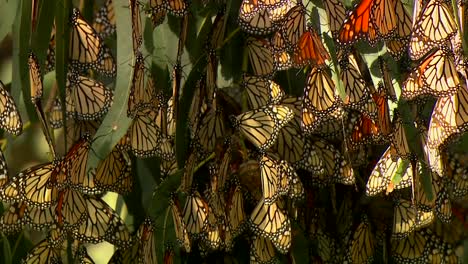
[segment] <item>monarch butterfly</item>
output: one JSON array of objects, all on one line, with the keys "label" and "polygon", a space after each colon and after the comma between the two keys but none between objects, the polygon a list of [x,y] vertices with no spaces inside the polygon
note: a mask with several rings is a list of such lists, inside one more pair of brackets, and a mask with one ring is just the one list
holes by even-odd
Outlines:
[{"label": "monarch butterfly", "polygon": [[139,263],[155,263],[156,261],[154,235],[154,231],[153,223],[150,218],[146,218],[140,226],[137,232],[138,243],[134,243],[138,245],[138,259]]},{"label": "monarch butterfly", "polygon": [[464,176],[468,175],[468,169],[467,158],[466,154],[457,153],[453,153],[449,152],[447,155],[446,164],[445,168],[447,169],[447,174],[451,179],[450,184],[452,191],[452,196],[456,198],[465,196],[468,192],[468,179]]},{"label": "monarch butterfly", "polygon": [[280,162],[266,154],[260,158],[259,162],[260,170],[260,174],[262,189],[264,203],[267,205],[274,203],[278,198],[278,197],[287,193],[289,189],[288,179],[289,175],[282,174],[279,168]]},{"label": "monarch butterfly", "polygon": [[392,126],[390,119],[390,112],[386,94],[385,93],[382,83],[380,83],[379,86],[379,91],[372,94],[372,98],[373,98],[377,107],[377,118],[379,129],[384,137],[386,137],[390,135],[392,131]]},{"label": "monarch butterfly", "polygon": [[329,23],[329,27],[333,37],[337,39],[339,31],[346,17],[346,10],[344,6],[340,0],[323,0],[323,4],[328,17]]},{"label": "monarch butterfly", "polygon": [[56,207],[55,204],[51,206],[43,208],[39,207],[29,206],[27,206],[27,211],[26,218],[27,224],[31,227],[36,230],[41,230],[53,228],[56,223],[56,215],[55,211]]},{"label": "monarch butterfly", "polygon": [[402,199],[400,199],[395,202],[393,222],[393,230],[392,237],[398,239],[402,239],[406,237],[416,229],[422,228],[422,225],[428,225],[434,220],[434,216],[432,212],[426,213],[415,208],[411,203],[412,202]]},{"label": "monarch butterfly", "polygon": [[417,97],[425,95],[432,95],[436,97],[452,95],[460,86],[460,81],[453,60],[453,52],[447,48],[443,48],[436,51],[423,60],[418,69],[410,74],[403,87],[401,96],[408,100],[413,100]]},{"label": "monarch butterfly", "polygon": [[293,118],[294,114],[290,108],[280,105],[270,105],[241,114],[233,119],[234,127],[240,130],[245,137],[253,144],[262,151],[266,150],[276,142],[280,129]]},{"label": "monarch butterfly", "polygon": [[387,48],[387,50],[393,58],[397,60],[401,58],[402,55],[406,52],[412,28],[412,19],[405,9],[402,2],[398,0],[393,1],[395,5],[394,8],[396,16],[399,18],[399,22],[397,23],[397,27],[395,35],[392,39],[385,40],[385,44]]},{"label": "monarch butterfly", "polygon": [[351,261],[353,263],[368,263],[373,261],[373,257],[375,249],[375,238],[369,221],[365,215],[360,223],[354,232],[352,239],[350,243],[350,247],[348,253],[348,261]]},{"label": "monarch butterfly", "polygon": [[54,70],[55,64],[55,36],[56,32],[55,25],[55,20],[51,31],[51,32],[48,49],[47,50],[47,54],[45,62],[45,71],[46,73]]},{"label": "monarch butterfly", "polygon": [[428,132],[427,143],[428,147],[434,149],[443,148],[454,138],[462,134],[468,130],[468,109],[465,107],[468,103],[468,90],[461,86],[456,93],[448,97],[443,97],[439,98],[434,107],[432,114]]},{"label": "monarch butterfly", "polygon": [[223,114],[221,109],[217,109],[211,108],[205,112],[201,119],[199,126],[194,139],[195,143],[198,147],[199,151],[202,156],[215,150],[217,140],[225,136],[225,130],[224,123]]},{"label": "monarch butterfly", "polygon": [[286,70],[289,69],[292,65],[292,60],[290,55],[287,51],[286,44],[284,39],[282,35],[278,30],[272,37],[271,40],[271,45],[273,50],[274,62],[275,66],[276,64],[276,71]]},{"label": "monarch butterfly", "polygon": [[261,76],[270,77],[274,74],[275,70],[275,66],[273,56],[273,52],[270,43],[266,39],[262,39],[250,37],[246,40],[249,57],[250,62],[254,75]]},{"label": "monarch butterfly", "polygon": [[221,48],[223,44],[225,33],[226,28],[225,23],[226,19],[225,12],[224,10],[220,10],[217,14],[213,23],[213,25],[206,41],[206,48],[208,51],[211,50],[215,50]]},{"label": "monarch butterfly", "polygon": [[342,79],[346,94],[346,98],[344,103],[348,108],[356,110],[360,112],[368,117],[373,120],[376,118],[377,107],[374,101],[371,97],[371,93],[369,88],[367,87],[366,83],[361,74],[356,66],[357,62],[355,61],[354,57],[349,57],[352,59],[348,61],[345,59],[340,61],[340,66],[341,70],[340,77]]},{"label": "monarch butterfly", "polygon": [[75,77],[72,73],[67,80],[68,80],[66,92],[66,97],[67,113],[79,120],[94,120],[104,115],[108,110],[112,104],[113,100],[113,92],[103,84],[87,77],[77,75]]},{"label": "monarch butterfly", "polygon": [[256,235],[264,237],[270,239],[275,247],[282,253],[287,252],[291,244],[291,225],[290,220],[286,214],[280,208],[277,203],[274,203],[267,205],[263,199],[259,201],[259,202],[253,211],[250,217],[249,222],[251,227]]},{"label": "monarch butterfly", "polygon": [[[8,171],[6,161],[4,156],[3,151],[0,150],[0,193],[2,192],[3,188],[8,181]],[[0,196],[1,197],[2,197],[1,193]]]},{"label": "monarch butterfly", "polygon": [[111,77],[116,75],[116,67],[114,59],[110,52],[94,29],[87,23],[81,15],[78,9],[73,8],[71,19],[72,28],[70,31],[70,41],[69,54],[71,66],[81,72],[89,69],[93,69]]},{"label": "monarch butterfly", "polygon": [[339,43],[346,46],[352,44],[361,38],[366,37],[369,43],[373,45],[380,39],[391,39],[394,35],[399,23],[399,14],[396,14],[395,5],[396,7],[395,0],[386,0],[382,1],[370,0],[362,0],[356,5],[354,10],[348,15],[340,30],[338,39]]},{"label": "monarch butterfly", "polygon": [[369,118],[362,113],[354,125],[350,140],[350,147],[353,149],[358,149],[360,145],[365,145],[375,143],[375,144],[383,142],[385,139],[382,134],[382,132],[376,122]]},{"label": "monarch butterfly", "polygon": [[155,28],[163,23],[166,17],[167,11],[163,9],[158,10],[160,11],[150,11],[150,14],[149,14],[153,27],[154,28]]},{"label": "monarch butterfly", "polygon": [[0,198],[2,201],[7,203],[22,202],[19,186],[20,184],[20,178],[18,177],[13,177],[13,178],[5,180],[5,181],[4,185],[0,188]]},{"label": "monarch butterfly", "polygon": [[121,150],[117,145],[107,157],[98,164],[96,171],[91,173],[95,174],[94,178],[97,189],[99,189],[116,192],[120,194],[128,193],[132,190],[133,178],[131,172],[132,171],[131,160],[128,154],[125,150]]},{"label": "monarch butterfly", "polygon": [[183,210],[183,218],[187,228],[188,233],[194,238],[201,235],[199,234],[204,231],[208,223],[208,214],[212,212],[210,212],[208,203],[203,199],[197,191],[195,191],[187,197],[186,203]]},{"label": "monarch butterfly", "polygon": [[342,111],[340,108],[342,103],[338,95],[333,81],[327,69],[319,67],[313,67],[308,75],[306,85],[304,89],[304,97],[302,105],[302,127],[306,133],[313,133],[320,125],[323,121],[338,118]]},{"label": "monarch butterfly", "polygon": [[389,99],[396,103],[397,99],[397,98],[393,83],[393,81],[390,74],[390,71],[386,62],[383,58],[384,57],[379,56],[378,58],[379,66],[382,76],[383,82],[383,88],[385,89],[385,93]]},{"label": "monarch butterfly", "polygon": [[250,262],[253,263],[274,263],[276,260],[276,253],[272,243],[269,239],[261,236],[256,236],[253,240],[251,249],[250,250]]},{"label": "monarch butterfly", "polygon": [[60,228],[62,227],[67,230],[73,230],[77,228],[87,221],[88,215],[86,198],[79,192],[72,189],[65,189],[61,191],[60,190],[58,200],[55,207],[55,214],[56,222]]},{"label": "monarch butterfly", "polygon": [[[283,160],[282,160],[279,165],[278,170],[281,175],[287,175],[288,177],[281,182],[282,189],[287,189],[282,186],[289,185],[289,190],[287,194],[289,198],[295,201],[303,200],[305,197],[304,187],[300,179],[295,170],[287,161]],[[283,243],[287,242],[287,238],[283,239],[281,243]]]},{"label": "monarch butterfly", "polygon": [[305,139],[303,134],[301,131],[299,126],[295,124],[296,123],[292,121],[287,124],[281,129],[276,142],[273,146],[273,148],[280,157],[287,162],[294,163],[301,159],[304,152],[304,143]]},{"label": "monarch butterfly", "polygon": [[247,99],[251,109],[257,109],[270,104],[280,104],[285,95],[284,91],[281,88],[278,84],[271,80],[265,78],[244,74],[243,79],[242,86],[246,89],[247,95]]},{"label": "monarch butterfly", "polygon": [[220,231],[221,228],[225,229],[224,223],[222,221],[224,220],[218,220],[216,216],[212,213],[211,212],[208,216],[208,220],[202,239],[201,249],[204,250],[210,249],[213,250],[217,250],[221,246],[222,240],[221,236]]},{"label": "monarch butterfly", "polygon": [[93,259],[89,256],[85,247],[83,246],[82,246],[77,250],[75,258],[81,264],[92,264],[94,263]]},{"label": "monarch butterfly", "polygon": [[[380,159],[375,166],[369,177],[366,187],[366,194],[369,196],[374,196],[380,193],[385,190],[387,194],[391,192],[395,189],[401,189],[406,188],[412,185],[414,175],[413,174],[413,170],[402,159],[398,158],[394,161],[391,155],[391,148],[387,148]],[[400,171],[399,175],[396,173]]]},{"label": "monarch butterfly", "polygon": [[22,199],[26,204],[34,207],[45,208],[49,207],[56,203],[58,199],[58,190],[55,188],[49,188],[50,183],[53,171],[58,164],[56,162],[52,162],[34,166],[23,171],[18,174],[19,190]]},{"label": "monarch butterfly", "polygon": [[161,16],[162,11],[166,11],[170,13],[175,16],[181,17],[187,14],[189,5],[188,4],[185,0],[151,0],[149,1],[151,10],[152,10],[153,16]]},{"label": "monarch butterfly", "polygon": [[182,218],[178,204],[174,197],[170,201],[170,209],[172,214],[175,232],[177,240],[177,241],[181,247],[186,251],[184,252],[190,252],[191,250],[191,243],[186,226],[185,222],[182,219]]},{"label": "monarch butterfly", "polygon": [[268,8],[258,1],[252,0],[243,0],[239,12],[238,22],[241,29],[250,34],[257,35],[264,35],[269,34],[277,30],[281,22],[285,15],[291,7],[291,1],[281,1],[280,5],[272,8]]},{"label": "monarch butterfly", "polygon": [[439,219],[440,220],[445,223],[451,223],[453,215],[452,214],[452,207],[450,199],[449,199],[447,191],[445,190],[446,188],[444,185],[439,191],[437,194],[437,198],[435,202],[435,211],[436,215]]},{"label": "monarch butterfly", "polygon": [[2,82],[0,80],[0,128],[1,128],[11,134],[18,135],[22,132],[22,126],[23,126],[21,118],[16,105],[13,99]]},{"label": "monarch butterfly", "polygon": [[415,263],[419,262],[423,263],[429,260],[433,263],[441,263],[447,261],[453,257],[453,249],[446,243],[445,243],[429,229],[426,228],[419,231],[413,232],[406,238],[402,240],[392,240],[391,246],[392,252],[392,257],[398,262],[411,262]]},{"label": "monarch butterfly", "polygon": [[281,26],[280,31],[286,43],[288,50],[293,51],[295,50],[301,38],[307,30],[306,25],[306,10],[303,4],[299,2],[293,7],[288,11],[284,17],[284,20]]},{"label": "monarch butterfly", "polygon": [[[324,150],[327,145],[325,141],[320,141],[314,142],[310,139],[306,139],[304,147],[304,154],[301,159],[295,163],[296,168],[303,169],[312,173],[311,182],[312,185],[324,186],[328,185],[331,181],[332,177],[329,177],[329,172],[334,176],[335,163],[334,148],[328,148],[332,151]],[[331,172],[326,170],[327,168],[324,162],[330,162],[328,168],[331,168]],[[323,156],[322,151],[322,146],[323,148],[326,156]],[[331,160],[327,160],[324,158],[331,158]],[[330,156],[327,154],[332,154]]]},{"label": "monarch butterfly", "polygon": [[130,89],[130,93],[128,101],[128,106],[127,115],[131,117],[139,108],[147,108],[153,105],[153,101],[152,103],[154,92],[154,85],[151,77],[149,76],[145,87],[145,66],[143,57],[141,53],[137,51],[135,54],[135,66],[132,79],[132,85]]},{"label": "monarch butterfly", "polygon": [[156,116],[156,113],[151,109],[142,109],[137,111],[132,123],[128,130],[126,135],[122,139],[123,142],[122,145],[131,149],[132,152],[138,157],[148,157],[155,156],[160,143],[161,133],[157,128],[157,126],[152,117]]},{"label": "monarch butterfly", "polygon": [[84,243],[98,243],[105,240],[119,247],[126,248],[130,246],[132,242],[131,235],[122,219],[102,200],[90,197],[85,197],[85,220],[73,229],[72,230],[73,237]]},{"label": "monarch butterfly", "polygon": [[216,82],[217,82],[217,78],[218,60],[217,56],[214,50],[210,50],[212,51],[209,51],[207,56],[208,60],[206,68],[206,90],[207,96],[206,100],[208,105],[215,109],[217,105],[215,100],[217,91],[218,90]]},{"label": "monarch butterfly", "polygon": [[14,203],[9,206],[7,210],[4,210],[3,214],[0,218],[0,228],[4,233],[9,234],[16,233],[20,231],[27,222],[26,217],[27,211],[27,207],[25,203]]},{"label": "monarch butterfly", "polygon": [[244,201],[241,187],[238,185],[231,189],[231,193],[227,202],[227,224],[229,228],[232,240],[242,233],[245,227],[246,219],[244,208]]},{"label": "monarch butterfly", "polygon": [[55,150],[52,138],[49,132],[50,131],[48,123],[46,122],[46,118],[42,108],[41,100],[42,96],[43,90],[42,78],[39,64],[36,55],[31,51],[28,57],[28,61],[30,81],[31,101],[35,107],[38,116],[41,122],[42,127],[44,135],[48,143],[53,156],[55,156]]},{"label": "monarch butterfly", "polygon": [[321,40],[317,32],[310,27],[300,38],[294,51],[293,60],[293,67],[300,68],[309,65],[315,65],[320,66],[325,65],[325,61],[331,59]]},{"label": "monarch butterfly", "polygon": [[456,34],[456,24],[452,13],[451,12],[452,9],[447,2],[440,0],[432,0],[427,2],[424,8],[420,12],[416,19],[415,18],[416,23],[413,28],[412,31],[409,48],[409,55],[412,60],[418,60],[433,48],[441,46]]},{"label": "monarch butterfly", "polygon": [[110,36],[116,32],[116,22],[114,6],[113,0],[107,0],[101,8],[97,12],[94,18],[93,27],[96,31],[99,36],[103,39]]},{"label": "monarch butterfly", "polygon": [[142,28],[140,14],[139,3],[135,0],[130,0],[130,8],[132,23],[132,32],[133,48],[135,55],[138,52],[142,44],[143,40],[142,32]]},{"label": "monarch butterfly", "polygon": [[316,236],[317,244],[317,251],[322,261],[327,262],[332,262],[335,256],[337,248],[335,239],[328,234],[319,229],[317,232]]},{"label": "monarch butterfly", "polygon": [[57,264],[62,263],[60,253],[60,249],[56,248],[51,245],[50,246],[49,239],[47,238],[35,245],[35,247],[29,251],[28,255],[22,260],[22,262],[27,264],[38,263],[48,263]]},{"label": "monarch butterfly", "polygon": [[72,146],[66,155],[63,161],[56,165],[49,181],[49,186],[56,186],[62,189],[68,187],[78,190],[80,192],[88,194],[96,194],[104,191],[97,187],[95,181],[95,173],[85,171],[88,158],[88,154],[91,146],[91,140],[89,136],[85,136]]},{"label": "monarch butterfly", "polygon": [[33,104],[35,104],[39,103],[42,97],[43,91],[43,87],[41,77],[41,73],[39,64],[36,55],[31,51],[29,54],[28,58],[29,74],[30,78],[31,96],[31,100]]},{"label": "monarch butterfly", "polygon": [[402,118],[398,112],[394,112],[393,131],[393,135],[390,139],[391,146],[390,147],[391,155],[394,160],[397,158],[408,159],[412,157],[412,154],[408,142],[406,135],[406,131],[405,131]]}]

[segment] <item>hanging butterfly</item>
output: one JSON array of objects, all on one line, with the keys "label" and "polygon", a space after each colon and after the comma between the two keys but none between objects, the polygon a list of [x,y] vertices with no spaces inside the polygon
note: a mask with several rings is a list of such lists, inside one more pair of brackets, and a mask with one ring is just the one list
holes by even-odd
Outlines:
[{"label": "hanging butterfly", "polygon": [[[168,12],[173,15],[178,17],[182,17],[188,13],[189,4],[184,0],[150,0],[149,2],[152,14],[156,17],[165,17],[161,14]],[[159,19],[154,19],[157,20]]]},{"label": "hanging butterfly", "polygon": [[304,91],[304,97],[302,107],[302,127],[306,133],[314,133],[319,128],[322,123],[331,120],[335,121],[342,115],[342,111],[341,107],[342,103],[335,87],[335,85],[328,71],[328,69],[319,67],[313,67],[308,75],[307,82]]},{"label": "hanging butterfly", "polygon": [[273,52],[275,69],[277,71],[285,70],[289,69],[292,65],[292,61],[291,56],[288,52],[287,50],[286,43],[280,31],[278,31],[272,36],[271,41],[271,45]]},{"label": "hanging butterfly", "polygon": [[248,53],[251,67],[254,75],[258,76],[269,77],[273,76],[275,72],[275,66],[274,62],[273,51],[270,44],[268,40],[264,39],[249,37],[246,42],[247,44]]},{"label": "hanging butterfly", "polygon": [[468,109],[464,106],[468,105],[468,90],[461,86],[456,93],[450,96],[439,98],[435,105],[432,113],[428,131],[427,142],[428,147],[434,149],[438,149],[446,147],[449,142],[463,134],[468,130]]},{"label": "hanging butterfly", "polygon": [[346,10],[343,4],[340,0],[323,0],[323,5],[328,17],[330,30],[334,39],[337,39],[339,31],[346,17]]},{"label": "hanging butterfly", "polygon": [[279,28],[283,19],[292,6],[292,2],[290,0],[272,1],[276,4],[268,6],[264,1],[248,0],[243,0],[240,7],[238,19],[238,23],[241,29],[250,34],[257,35],[264,35],[269,34],[273,32]]},{"label": "hanging butterfly", "polygon": [[392,237],[399,239],[403,239],[416,230],[421,228],[430,224],[434,221],[434,216],[433,212],[426,212],[419,210],[413,206],[409,200],[400,199],[395,201],[394,209],[393,222],[393,226]]},{"label": "hanging butterfly", "polygon": [[301,36],[302,38],[307,30],[306,23],[306,10],[304,6],[301,2],[299,2],[288,11],[284,17],[284,20],[281,26],[280,31],[281,34],[284,39],[286,46],[289,51],[294,51],[300,42]]},{"label": "hanging butterfly", "polygon": [[99,8],[94,18],[93,27],[96,31],[99,36],[103,39],[108,37],[112,35],[116,32],[116,22],[114,6],[113,0],[106,0],[103,6]]},{"label": "hanging butterfly", "polygon": [[390,39],[394,36],[400,22],[399,20],[400,14],[396,14],[395,8],[396,4],[394,2],[399,0],[386,0],[382,1],[372,0],[362,0],[357,4],[352,12],[348,14],[339,32],[338,41],[341,45],[348,46],[354,44],[358,39],[365,38],[372,46],[379,40],[384,39]]},{"label": "hanging butterfly", "polygon": [[70,42],[69,55],[71,67],[82,73],[88,69],[93,69],[111,77],[116,75],[116,65],[112,55],[107,47],[96,32],[83,18],[78,9],[73,8],[71,19]]},{"label": "hanging butterfly", "polygon": [[349,262],[356,263],[369,263],[373,261],[373,256],[376,248],[376,239],[373,233],[371,225],[369,221],[365,215],[362,221],[358,226],[354,232],[347,252],[347,258]]},{"label": "hanging butterfly", "polygon": [[395,36],[390,39],[385,40],[385,43],[387,50],[390,54],[395,60],[399,60],[401,57],[407,50],[412,29],[412,19],[410,15],[406,11],[402,1],[398,0],[393,0],[395,13],[399,20],[395,34]]},{"label": "hanging butterfly", "polygon": [[249,106],[253,109],[257,109],[267,105],[274,104],[280,104],[285,95],[284,91],[282,89],[278,84],[271,80],[265,78],[244,74],[243,77],[242,85],[247,93],[247,99]]},{"label": "hanging butterfly", "polygon": [[371,92],[369,88],[358,69],[357,63],[353,55],[346,59],[340,60],[340,66],[341,70],[340,77],[342,79],[346,94],[346,98],[344,101],[344,105],[351,109],[356,110],[367,116],[367,117],[375,121],[376,117],[377,108],[375,103],[371,96]]},{"label": "hanging butterfly", "polygon": [[401,96],[407,100],[413,100],[418,97],[423,97],[429,95],[437,97],[446,96],[453,94],[461,87],[459,78],[453,60],[453,52],[447,48],[443,48],[436,51],[424,59],[415,71],[412,72],[406,80],[402,90]]},{"label": "hanging butterfly", "polygon": [[130,0],[130,8],[132,24],[132,34],[133,46],[133,50],[136,55],[139,50],[143,42],[142,29],[140,14],[139,4],[140,3],[135,0]]},{"label": "hanging butterfly", "polygon": [[276,254],[275,249],[271,241],[267,238],[261,236],[257,236],[253,238],[253,240],[252,245],[250,249],[250,262],[253,263],[273,263],[277,261],[277,257]]},{"label": "hanging butterfly", "polygon": [[387,149],[382,155],[380,159],[375,166],[370,175],[366,187],[366,194],[369,196],[374,196],[384,191],[388,194],[394,190],[406,188],[411,186],[413,182],[413,170],[410,166],[408,162],[404,163],[404,161],[398,157],[396,161],[392,160],[391,152],[391,148],[387,148]]},{"label": "hanging butterfly", "polygon": [[10,133],[15,135],[19,135],[22,131],[22,126],[23,126],[21,118],[16,105],[13,99],[2,82],[0,80],[0,128]]},{"label": "hanging butterfly", "polygon": [[150,75],[147,78],[147,82],[145,85],[145,69],[144,58],[140,52],[136,52],[135,57],[135,65],[133,73],[132,82],[128,103],[127,115],[130,117],[134,115],[137,110],[152,107],[155,93],[153,81]]},{"label": "hanging butterfly", "polygon": [[446,1],[438,0],[429,0],[422,8],[415,20],[416,22],[412,30],[409,48],[409,55],[412,60],[417,60],[421,58],[431,50],[434,48],[442,46],[451,38],[456,34],[457,30],[456,24],[452,12],[452,7]]},{"label": "hanging butterfly", "polygon": [[278,205],[277,203],[273,203],[269,205],[265,204],[263,199],[257,205],[253,211],[250,217],[249,222],[251,227],[256,235],[264,237],[270,240],[279,252],[285,253],[288,251],[291,245],[291,225],[290,220],[288,217]]},{"label": "hanging butterfly", "polygon": [[[3,188],[8,181],[9,179],[8,175],[8,171],[5,157],[4,156],[3,151],[0,150],[0,194],[3,189]],[[1,194],[0,197],[1,199]]]},{"label": "hanging butterfly", "polygon": [[280,105],[270,105],[244,113],[234,118],[233,119],[234,127],[240,130],[245,137],[253,144],[262,151],[266,150],[274,144],[277,139],[280,129],[292,119],[294,115],[293,111],[288,107]]},{"label": "hanging butterfly", "polygon": [[325,61],[330,59],[330,57],[322,42],[320,37],[316,31],[310,26],[303,34],[300,38],[294,50],[293,61],[293,66],[297,68],[301,68],[308,65],[321,66],[325,66]]},{"label": "hanging butterfly", "polygon": [[208,223],[208,214],[212,213],[210,212],[208,203],[203,199],[197,191],[195,191],[190,195],[188,196],[182,213],[184,222],[186,226],[188,233],[195,239],[200,236],[202,232],[206,227]]},{"label": "hanging butterfly", "polygon": [[113,92],[103,84],[90,78],[73,74],[68,75],[66,88],[66,98],[67,114],[76,119],[81,120],[94,120],[103,116],[108,110],[112,104],[113,100]]}]

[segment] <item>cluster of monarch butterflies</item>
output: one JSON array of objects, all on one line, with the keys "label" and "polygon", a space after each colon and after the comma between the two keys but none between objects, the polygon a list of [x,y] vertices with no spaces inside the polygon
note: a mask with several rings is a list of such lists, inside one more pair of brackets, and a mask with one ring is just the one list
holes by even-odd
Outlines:
[{"label": "cluster of monarch butterflies", "polygon": [[[187,116],[189,144],[184,164],[178,164],[176,157],[176,132],[181,100],[183,69],[181,65],[190,17],[195,10],[185,0],[128,0],[132,29],[133,71],[126,115],[132,120],[127,132],[95,170],[86,171],[94,136],[113,101],[113,90],[99,80],[116,76],[117,67],[111,50],[103,40],[116,34],[115,2],[107,0],[96,13],[93,23],[88,23],[75,7],[70,13],[69,66],[64,101],[57,96],[49,112],[42,109],[43,77],[37,57],[31,52],[28,58],[31,98],[53,156],[53,161],[31,167],[12,177],[8,177],[6,162],[0,152],[0,199],[8,205],[0,219],[0,230],[9,235],[27,227],[47,234],[24,259],[24,263],[61,263],[63,253],[69,245],[74,258],[81,263],[93,263],[83,244],[108,241],[118,248],[108,263],[172,263],[174,256],[228,259],[239,257],[234,252],[249,251],[246,261],[254,263],[297,262],[305,255],[313,263],[367,263],[392,261],[396,263],[461,263],[455,251],[468,237],[466,200],[468,196],[468,155],[452,146],[468,130],[468,99],[466,63],[462,41],[467,3],[457,0],[458,9],[454,11],[449,0],[414,1],[413,19],[401,0],[358,0],[355,6],[347,9],[340,0],[324,0],[317,4],[295,0],[242,0],[237,14],[228,13],[223,3],[201,3],[218,7],[219,12],[211,17],[212,25],[205,42],[202,59],[206,61],[194,88]],[[102,198],[103,193],[113,192],[125,195],[133,192],[132,156],[139,159],[157,158],[162,181],[153,194],[156,198],[167,180],[180,176],[180,184],[157,203],[165,204],[164,210],[146,218],[132,236],[124,221]],[[172,96],[167,96],[146,64],[142,16],[144,10],[154,29],[164,22],[167,14],[182,19],[176,61],[172,73]],[[228,90],[218,87],[223,66],[222,53],[230,37],[242,31],[247,64],[237,83],[242,96],[232,96]],[[19,136],[23,127],[17,107],[1,82],[0,129]],[[63,127],[68,148],[63,156],[56,154],[56,143],[49,132]],[[298,91],[279,82],[286,72],[306,76]],[[55,32],[53,28],[45,65],[46,72],[55,70]],[[362,46],[379,50],[375,65],[370,65],[362,51]],[[400,77],[391,71],[390,65],[400,65]],[[322,15],[320,31],[313,10]],[[163,217],[164,227],[157,226]]]}]

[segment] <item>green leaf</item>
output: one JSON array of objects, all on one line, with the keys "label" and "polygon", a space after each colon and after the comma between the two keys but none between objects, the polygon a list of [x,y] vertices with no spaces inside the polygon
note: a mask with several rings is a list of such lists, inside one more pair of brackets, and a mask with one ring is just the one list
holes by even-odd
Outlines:
[{"label": "green leaf", "polygon": [[406,172],[409,166],[410,162],[407,160],[402,160],[400,159],[399,165],[396,171],[391,180],[391,182],[395,185],[397,185],[401,180],[403,176]]},{"label": "green leaf", "polygon": [[48,47],[50,40],[50,35],[52,28],[53,23],[55,14],[55,6],[49,4],[45,1],[39,1],[38,6],[38,11],[37,22],[35,30],[32,34],[32,38],[31,45],[34,52],[38,58],[43,70],[44,66]]},{"label": "green leaf", "polygon": [[12,26],[18,12],[18,9],[20,5],[21,1],[2,1],[0,4],[0,10],[2,10],[2,21],[0,24],[0,42],[2,42],[5,37],[12,31]]},{"label": "green leaf", "polygon": [[189,153],[188,152],[189,143],[188,116],[196,85],[196,83],[199,79],[201,70],[206,67],[206,62],[205,55],[197,61],[189,75],[183,87],[182,96],[179,103],[179,108],[177,117],[175,143],[175,152],[178,166],[181,168],[184,166]]},{"label": "green leaf", "polygon": [[421,162],[421,166],[422,165],[420,176],[421,175],[420,179],[423,186],[423,189],[427,198],[429,201],[433,201],[435,199],[435,195],[432,191],[432,177],[431,177],[433,172],[431,172],[430,168],[423,162]]},{"label": "green leaf", "polygon": [[114,7],[116,15],[117,44],[117,73],[113,104],[95,135],[91,147],[94,151],[90,152],[88,159],[86,172],[96,167],[101,160],[107,157],[117,143],[126,133],[133,120],[127,116],[128,99],[131,86],[131,77],[133,73],[134,57],[133,50],[132,41],[129,41],[129,36],[132,36],[132,31],[130,13],[128,9],[128,2],[124,0],[119,0],[114,2]]},{"label": "green leaf", "polygon": [[9,264],[12,263],[11,247],[8,238],[3,234],[2,233],[3,241],[3,259],[5,264]]}]

